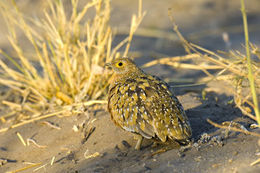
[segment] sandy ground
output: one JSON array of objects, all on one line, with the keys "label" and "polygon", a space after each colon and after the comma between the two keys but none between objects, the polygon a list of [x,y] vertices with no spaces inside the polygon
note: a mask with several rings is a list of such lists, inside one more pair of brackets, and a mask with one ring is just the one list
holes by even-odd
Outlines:
[{"label": "sandy ground", "polygon": [[[191,123],[195,143],[191,148],[186,151],[182,152],[177,148],[161,154],[154,155],[152,154],[165,146],[152,147],[149,140],[145,141],[141,151],[137,151],[133,149],[135,143],[131,134],[120,129],[114,126],[107,112],[102,108],[95,111],[91,111],[81,115],[61,118],[54,117],[44,120],[54,124],[61,128],[60,130],[54,129],[46,125],[44,125],[42,121],[30,124],[14,129],[9,130],[0,136],[1,158],[10,161],[0,168],[3,172],[13,170],[26,166],[26,162],[41,163],[46,166],[38,170],[38,172],[123,172],[257,172],[260,168],[258,165],[251,167],[248,166],[258,158],[259,148],[256,137],[230,132],[227,136],[227,131],[215,128],[206,122],[207,118],[219,123],[225,121],[231,121],[238,122],[247,128],[254,122],[242,115],[238,109],[227,103],[231,97],[213,92],[208,93],[206,100],[202,100],[200,93],[181,91],[179,93],[186,92],[178,97],[184,106]],[[29,146],[23,146],[16,134],[18,131],[25,139],[30,138],[35,140],[39,145],[46,146],[46,148],[40,148],[32,144]],[[73,126],[90,122],[96,120],[77,132],[72,131]],[[86,132],[91,128],[96,128],[85,142]],[[97,152],[97,157],[89,159],[85,158]],[[50,166],[51,160],[55,156],[54,164]],[[36,167],[24,172],[32,172]],[[218,102],[214,101],[216,97],[220,98]]]},{"label": "sandy ground", "polygon": [[[164,153],[154,155],[155,152],[165,147],[161,145],[154,147],[151,141],[146,140],[143,145],[141,151],[137,151],[132,148],[135,144],[131,134],[116,127],[111,120],[105,105],[87,108],[84,114],[66,117],[53,117],[19,127],[0,134],[0,172],[13,171],[27,166],[31,163],[39,163],[41,164],[22,172],[42,172],[67,173],[102,172],[205,172],[220,172],[249,173],[260,172],[260,165],[250,166],[250,164],[259,158],[260,147],[257,138],[239,133],[231,132],[213,127],[205,120],[208,118],[215,122],[234,121],[248,129],[254,122],[242,114],[234,105],[229,103],[232,98],[230,91],[230,86],[220,82],[212,82],[205,86],[181,88],[174,88],[175,92],[183,105],[190,120],[193,132],[194,145],[185,151],[177,147]],[[172,32],[170,23],[167,14],[167,9],[172,7],[177,22],[188,39],[212,50],[225,50],[233,48],[242,48],[243,38],[239,0],[224,1],[199,0],[195,2],[190,0],[177,1],[179,0],[151,1],[145,0],[143,8],[148,12],[140,28],[155,29],[166,32],[170,35],[169,39],[162,39],[159,34],[148,37],[137,36],[134,39],[131,51],[141,52],[142,57],[135,60],[140,65],[162,55],[174,56],[183,54],[184,50]],[[129,25],[131,13],[136,12],[137,1],[124,0],[126,1],[114,0],[112,6],[111,23],[119,27],[120,35],[116,38],[118,42],[124,35],[124,28]],[[173,81],[184,79],[198,79],[204,74],[190,70],[174,69],[163,66],[156,66],[144,70],[150,73],[157,75],[166,80]],[[260,0],[252,0],[247,5],[251,42],[260,45],[259,35],[260,15]],[[39,1],[20,1],[20,6],[29,15],[37,14],[37,9],[41,9],[44,4]],[[9,50],[9,46],[4,38],[7,31],[1,27],[0,38],[1,49]],[[34,139],[40,146],[32,144],[24,146],[18,138],[16,132],[20,133],[24,139]],[[230,45],[226,45],[222,38],[223,31],[230,35]],[[201,92],[206,89],[206,99],[202,99]],[[46,125],[46,121],[55,125],[58,129]],[[82,127],[76,133],[73,129],[74,126]],[[182,82],[174,82],[170,85],[178,85]],[[5,127],[1,123],[0,128]],[[93,133],[88,134],[89,130]]]}]

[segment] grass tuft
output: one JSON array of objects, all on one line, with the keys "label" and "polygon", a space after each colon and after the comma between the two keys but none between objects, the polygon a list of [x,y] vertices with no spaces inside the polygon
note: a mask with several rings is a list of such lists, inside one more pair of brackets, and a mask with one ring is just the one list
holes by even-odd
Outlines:
[{"label": "grass tuft", "polygon": [[[4,0],[0,2],[0,11],[5,20],[9,32],[8,38],[14,53],[10,55],[2,50],[0,52],[8,61],[0,60],[0,84],[4,85],[12,89],[16,94],[18,99],[12,99],[2,101],[11,109],[12,114],[4,115],[0,117],[2,122],[13,117],[21,117],[11,126],[14,127],[37,120],[53,115],[60,114],[64,110],[79,109],[83,106],[99,103],[105,103],[104,100],[111,76],[104,68],[105,63],[128,53],[133,36],[145,14],[142,10],[142,0],[139,1],[139,9],[137,13],[133,15],[128,37],[115,46],[111,46],[115,35],[114,30],[109,24],[110,16],[110,0],[93,0],[79,8],[79,0],[71,0],[70,9],[64,8],[64,1],[60,0],[54,1],[48,0],[48,6],[43,13],[43,17],[39,18],[30,18],[22,13],[15,1],[10,1]],[[125,51],[119,52],[125,46]],[[46,111],[52,113],[43,114]],[[6,129],[0,129],[0,131],[6,131]],[[64,111],[67,113],[73,111]]]}]

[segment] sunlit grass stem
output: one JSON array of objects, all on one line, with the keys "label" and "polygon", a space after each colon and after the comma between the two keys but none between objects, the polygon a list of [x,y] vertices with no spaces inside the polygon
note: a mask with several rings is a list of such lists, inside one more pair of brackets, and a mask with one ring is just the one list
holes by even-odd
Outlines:
[{"label": "sunlit grass stem", "polygon": [[247,61],[248,75],[248,80],[249,78],[251,92],[254,105],[254,109],[256,117],[258,124],[260,124],[260,113],[259,111],[258,100],[255,85],[255,84],[252,67],[250,52],[249,43],[248,25],[247,21],[247,17],[245,7],[244,0],[241,0],[241,10],[243,19],[244,31],[245,38],[246,54]]}]

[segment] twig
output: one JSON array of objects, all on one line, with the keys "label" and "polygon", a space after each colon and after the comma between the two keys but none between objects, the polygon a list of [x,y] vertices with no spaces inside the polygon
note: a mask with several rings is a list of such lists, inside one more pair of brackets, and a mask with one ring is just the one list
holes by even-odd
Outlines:
[{"label": "twig", "polygon": [[48,164],[45,164],[33,170],[33,172],[35,172],[41,169],[46,167]]},{"label": "twig", "polygon": [[59,130],[61,129],[59,126],[55,125],[52,123],[48,121],[46,121],[42,122],[52,128]]},{"label": "twig", "polygon": [[260,163],[260,158],[250,164],[250,166],[253,166],[259,163]]},{"label": "twig", "polygon": [[39,148],[45,148],[48,146],[42,145],[37,144],[35,140],[30,138],[27,139],[27,144],[29,147],[30,143],[32,143]]},{"label": "twig", "polygon": [[242,112],[244,114],[252,119],[256,121],[256,117],[248,112],[241,106],[237,104],[236,105]]},{"label": "twig", "polygon": [[23,122],[13,125],[8,128],[4,128],[0,129],[0,133],[3,132],[7,131],[9,129],[15,128],[29,123],[43,119],[47,118],[63,113],[67,111],[68,110],[62,110],[57,112],[56,112],[44,115],[44,116],[37,117]]},{"label": "twig", "polygon": [[52,166],[54,164],[55,156],[53,156],[51,160],[50,166],[51,165]]},{"label": "twig", "polygon": [[86,106],[90,106],[94,104],[107,104],[107,101],[105,100],[91,100],[81,103],[75,103],[71,105],[63,106],[63,108],[71,108],[73,106],[84,106],[82,105]]},{"label": "twig", "polygon": [[24,140],[20,133],[18,132],[16,132],[16,136],[17,135],[19,139],[22,143],[24,146],[28,146],[27,145]]},{"label": "twig", "polygon": [[258,137],[260,137],[260,134],[257,133],[244,130],[229,126],[225,126],[215,123],[209,119],[207,119],[207,123],[208,122],[212,125],[219,128],[226,129],[234,131],[239,132],[250,135]]},{"label": "twig", "polygon": [[198,54],[189,54],[184,56],[183,56],[167,57],[154,60],[147,63],[142,66],[144,68],[159,64],[160,63],[166,63],[170,61],[172,62],[176,62],[188,60],[202,57]]},{"label": "twig", "polygon": [[22,168],[12,171],[5,172],[8,173],[15,173],[23,171],[33,167],[41,165],[41,163],[34,163],[36,164],[32,164]]},{"label": "twig", "polygon": [[200,50],[211,55],[216,57],[220,59],[220,60],[215,59],[209,56],[202,56],[206,59],[211,62],[215,64],[217,64],[223,67],[228,68],[226,69],[234,73],[242,76],[246,76],[246,74],[241,73],[241,70],[239,69],[234,68],[234,67],[232,68],[228,65],[225,63],[221,61],[223,60],[224,62],[224,59],[222,57],[215,53],[202,47],[192,43],[188,43],[195,48]]}]

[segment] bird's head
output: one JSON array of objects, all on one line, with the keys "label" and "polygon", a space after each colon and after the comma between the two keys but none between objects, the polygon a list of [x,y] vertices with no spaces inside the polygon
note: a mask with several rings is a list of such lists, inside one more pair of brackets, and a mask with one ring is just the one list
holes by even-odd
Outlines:
[{"label": "bird's head", "polygon": [[139,72],[140,70],[136,65],[133,60],[132,60],[128,58],[116,58],[118,59],[114,59],[111,63],[107,63],[104,65],[110,67],[118,74],[125,74],[130,73]]}]

